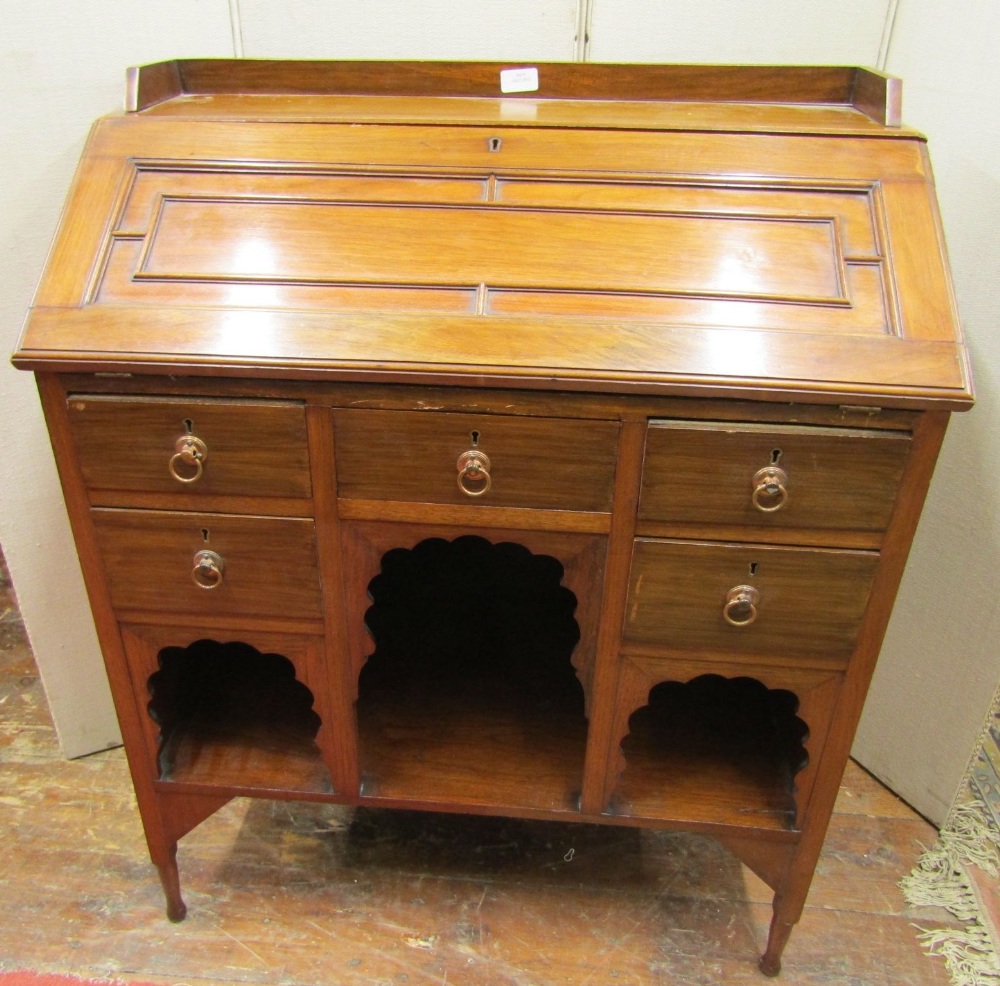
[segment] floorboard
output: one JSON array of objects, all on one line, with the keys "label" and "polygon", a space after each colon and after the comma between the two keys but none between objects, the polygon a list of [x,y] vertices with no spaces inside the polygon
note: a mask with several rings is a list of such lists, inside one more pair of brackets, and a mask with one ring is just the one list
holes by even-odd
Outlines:
[{"label": "floorboard", "polygon": [[[0,968],[201,986],[242,983],[290,986],[414,986],[433,983],[460,986],[701,986],[766,982],[754,966],[768,930],[770,891],[711,839],[671,833],[511,820],[339,808],[326,805],[235,800],[182,840],[179,859],[190,916],[179,926],[167,922],[156,876],[148,860],[123,755],[116,749],[70,762],[62,758],[9,581],[0,559],[0,962]],[[943,963],[920,952],[912,924],[942,915],[909,911],[896,885],[936,830],[853,763],[846,776],[805,913],[785,952],[782,982],[834,986],[948,986]]]}]

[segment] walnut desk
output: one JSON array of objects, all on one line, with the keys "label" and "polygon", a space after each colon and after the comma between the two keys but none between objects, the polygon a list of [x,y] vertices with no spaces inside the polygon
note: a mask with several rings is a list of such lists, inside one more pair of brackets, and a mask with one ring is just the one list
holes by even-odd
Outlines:
[{"label": "walnut desk", "polygon": [[236,795],[685,829],[715,836],[775,890],[773,923],[760,968],[775,975],[791,928],[800,916],[948,416],[972,404],[924,139],[899,124],[899,81],[860,69],[540,65],[534,91],[503,94],[500,64],[173,61],[130,72],[127,110],[96,123],[14,362],[36,373],[150,847],[174,921],[184,917],[175,849],[187,832]]}]

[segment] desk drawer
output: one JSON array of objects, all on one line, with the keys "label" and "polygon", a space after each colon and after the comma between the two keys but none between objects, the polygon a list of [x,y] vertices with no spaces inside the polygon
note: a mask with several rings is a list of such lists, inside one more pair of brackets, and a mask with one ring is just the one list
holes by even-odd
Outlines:
[{"label": "desk drawer", "polygon": [[879,556],[874,552],[640,539],[635,543],[624,632],[625,644],[685,651],[847,659],[851,654],[870,591]]},{"label": "desk drawer", "polygon": [[[361,410],[334,412],[339,497],[346,498],[483,505],[599,512],[611,511],[618,429],[617,422],[449,413]],[[464,455],[465,467],[458,465]]]},{"label": "desk drawer", "polygon": [[304,408],[299,403],[246,400],[120,397],[97,395],[73,395],[68,400],[69,418],[85,482],[91,491],[126,491],[218,495],[310,497],[311,488]]},{"label": "desk drawer", "polygon": [[314,524],[310,519],[249,517],[181,512],[104,509],[92,511],[113,605],[118,610],[176,611],[178,619],[189,620],[191,615],[216,616],[235,614],[309,619],[322,617]]},{"label": "desk drawer", "polygon": [[821,427],[655,421],[648,428],[639,514],[640,520],[689,524],[811,528],[820,530],[878,532],[887,526],[911,443],[908,433]]}]

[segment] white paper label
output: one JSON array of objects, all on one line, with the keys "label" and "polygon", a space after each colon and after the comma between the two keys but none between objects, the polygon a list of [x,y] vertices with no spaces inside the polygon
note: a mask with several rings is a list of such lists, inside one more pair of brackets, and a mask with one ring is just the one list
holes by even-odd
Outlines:
[{"label": "white paper label", "polygon": [[500,70],[500,87],[502,93],[533,92],[539,89],[539,77],[537,67],[525,67]]}]

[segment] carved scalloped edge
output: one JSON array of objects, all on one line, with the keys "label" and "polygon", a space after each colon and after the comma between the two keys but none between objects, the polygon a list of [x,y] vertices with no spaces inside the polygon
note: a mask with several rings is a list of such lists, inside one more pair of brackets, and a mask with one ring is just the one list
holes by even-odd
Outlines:
[{"label": "carved scalloped edge", "polygon": [[365,627],[376,649],[366,656],[365,665],[376,655],[378,647],[378,630],[372,626],[377,620],[379,597],[384,591],[388,579],[403,566],[417,568],[421,564],[432,560],[434,555],[465,548],[505,558],[508,562],[516,560],[534,570],[539,582],[545,583],[546,592],[551,589],[554,603],[561,599],[556,615],[561,618],[563,611],[572,623],[576,638],[569,652],[568,659],[577,680],[585,691],[579,650],[580,629],[574,615],[578,604],[577,596],[562,583],[564,567],[560,561],[551,555],[536,553],[520,543],[513,541],[494,542],[477,535],[463,535],[450,540],[439,537],[426,538],[410,548],[393,548],[383,554],[379,572],[369,582],[367,590],[372,603],[365,613]]},{"label": "carved scalloped edge", "polygon": [[[315,738],[323,724],[314,707],[315,695],[299,678],[294,663],[283,654],[262,652],[244,641],[220,642],[209,637],[193,641],[188,647],[168,646],[161,649],[157,656],[158,670],[148,677],[147,686],[150,697],[146,711],[160,728],[159,744],[161,749],[169,737],[170,711],[176,714],[177,710],[165,710],[162,704],[177,700],[178,696],[169,694],[168,664],[187,655],[193,659],[221,658],[232,660],[244,669],[252,662],[263,668],[265,678],[262,688],[286,687],[289,691],[289,708],[294,710],[308,726],[310,737]],[[250,672],[240,677],[248,680],[257,679],[259,672]]]},{"label": "carved scalloped edge", "polygon": [[614,793],[621,781],[628,765],[624,747],[634,728],[635,717],[651,708],[654,691],[662,686],[677,685],[684,689],[696,682],[703,682],[707,679],[717,680],[731,686],[735,682],[752,682],[770,696],[789,695],[794,701],[794,708],[786,710],[790,717],[786,723],[789,733],[782,737],[782,742],[792,744],[797,742],[800,755],[788,758],[791,786],[790,792],[793,799],[799,791],[794,779],[809,765],[809,753],[806,747],[810,732],[808,724],[796,715],[799,705],[799,696],[787,689],[769,689],[761,682],[751,676],[727,677],[718,674],[706,673],[684,681],[666,679],[656,682],[649,690],[645,704],[636,707],[629,715],[624,733],[618,740],[611,755],[614,761],[610,791]]}]

